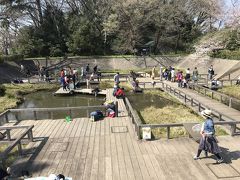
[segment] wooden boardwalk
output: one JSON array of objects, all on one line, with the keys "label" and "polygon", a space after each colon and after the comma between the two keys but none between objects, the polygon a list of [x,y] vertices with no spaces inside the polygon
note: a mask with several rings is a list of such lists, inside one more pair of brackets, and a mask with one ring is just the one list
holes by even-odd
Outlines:
[{"label": "wooden boardwalk", "polygon": [[[147,180],[151,179],[162,180],[209,180],[213,180],[221,178],[236,179],[240,179],[240,137],[219,137],[219,144],[222,148],[224,157],[227,163],[219,164],[215,164],[215,160],[211,157],[194,161],[193,158],[199,145],[189,138],[178,138],[169,140],[163,139],[155,141],[138,141],[134,130],[122,100],[118,100],[120,113],[118,118],[106,118],[100,121],[91,122],[89,118],[80,118],[74,119],[70,124],[62,120],[41,120],[37,121],[31,120],[25,121],[21,121],[19,125],[34,125],[33,134],[36,142],[28,145],[29,152],[33,152],[26,163],[23,159],[14,165],[20,171],[23,169],[28,170],[35,176],[47,176],[52,173],[61,173],[76,180],[119,180]],[[114,99],[111,95],[112,91],[107,91],[107,99]],[[17,136],[19,132],[17,130],[12,136]]]},{"label": "wooden boardwalk", "polygon": [[[62,87],[58,89],[54,94],[55,95],[65,95],[73,93],[74,94],[89,94],[94,95],[94,94],[93,90],[95,89],[73,89],[69,91],[62,90],[64,89]],[[102,91],[98,92],[99,95],[106,95],[106,90],[100,90]]]}]

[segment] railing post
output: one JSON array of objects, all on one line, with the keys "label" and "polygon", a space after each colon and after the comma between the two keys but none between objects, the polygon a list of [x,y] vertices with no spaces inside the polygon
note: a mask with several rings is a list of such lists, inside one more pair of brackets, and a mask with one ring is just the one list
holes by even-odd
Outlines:
[{"label": "railing post", "polygon": [[168,125],[167,130],[167,139],[170,139],[170,127]]},{"label": "railing post", "polygon": [[231,126],[230,133],[231,131],[231,136],[234,136],[236,131],[236,124],[232,124]]},{"label": "railing post", "polygon": [[7,129],[6,132],[8,141],[11,141],[10,129]]},{"label": "railing post", "polygon": [[186,95],[185,93],[184,97],[184,101],[186,105],[186,98],[187,100]]},{"label": "railing post", "polygon": [[232,98],[230,98],[229,101],[229,108],[232,108]]},{"label": "railing post", "polygon": [[219,121],[222,121],[222,114],[219,113]]},{"label": "railing post", "polygon": [[22,154],[22,148],[21,141],[19,141],[18,146],[18,153],[20,157]]},{"label": "railing post", "polygon": [[204,96],[206,96],[206,89],[204,89]]},{"label": "railing post", "polygon": [[212,90],[211,95],[212,100],[213,99],[214,93]]},{"label": "railing post", "polygon": [[135,129],[137,132],[137,136],[139,141],[141,139],[140,128],[141,130],[140,125],[139,127],[136,123],[135,125]]},{"label": "railing post", "polygon": [[199,101],[198,108],[198,112],[201,112],[201,103]]},{"label": "railing post", "polygon": [[220,101],[222,104],[223,99],[222,101],[222,95],[220,95]]},{"label": "railing post", "polygon": [[32,142],[33,142],[33,136],[32,129],[30,129],[28,133],[28,140]]},{"label": "railing post", "polygon": [[231,79],[230,82],[231,87],[233,83]]},{"label": "railing post", "polygon": [[9,123],[8,114],[8,110],[5,114],[5,117],[6,123]]},{"label": "railing post", "polygon": [[191,98],[191,106],[193,106],[193,98]]},{"label": "railing post", "polygon": [[34,119],[37,120],[37,115],[36,111],[33,111],[34,115]]},{"label": "railing post", "polygon": [[118,101],[115,101],[115,116],[118,117]]}]

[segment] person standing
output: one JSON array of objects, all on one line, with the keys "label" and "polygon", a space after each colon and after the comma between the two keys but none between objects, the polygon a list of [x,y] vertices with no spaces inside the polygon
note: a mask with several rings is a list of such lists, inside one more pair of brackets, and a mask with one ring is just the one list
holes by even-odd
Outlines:
[{"label": "person standing", "polygon": [[87,64],[86,69],[86,74],[88,74],[90,70],[89,64]]},{"label": "person standing", "polygon": [[94,74],[97,74],[98,66],[96,66],[98,65],[94,66],[93,70]]},{"label": "person standing", "polygon": [[156,70],[156,66],[155,65],[152,69],[152,75],[151,73],[152,80],[154,80],[156,75],[155,68]]},{"label": "person standing", "polygon": [[182,71],[178,71],[177,76],[178,87],[181,87],[182,85],[183,76]]},{"label": "person standing", "polygon": [[207,152],[214,154],[217,158],[217,163],[221,163],[223,162],[223,158],[220,155],[221,150],[220,149],[217,143],[217,141],[215,137],[215,130],[214,123],[212,117],[212,111],[207,109],[201,112],[201,113],[204,118],[206,118],[204,124],[203,122],[202,127],[200,131],[201,136],[200,142],[196,156],[194,156],[194,160],[196,160],[200,159],[200,155],[203,149],[206,153],[205,154],[207,157]]},{"label": "person standing", "polygon": [[198,70],[196,66],[193,71],[193,75],[192,79],[195,84],[198,80]]},{"label": "person standing", "polygon": [[176,69],[172,68],[171,73],[171,82],[175,82],[175,70]]},{"label": "person standing", "polygon": [[118,86],[120,82],[120,76],[118,71],[114,76],[114,83]]},{"label": "person standing", "polygon": [[212,80],[214,74],[213,65],[211,65],[208,70],[208,76],[209,80]]},{"label": "person standing", "polygon": [[190,68],[187,68],[186,73],[186,74],[185,78],[187,83],[190,81]]}]

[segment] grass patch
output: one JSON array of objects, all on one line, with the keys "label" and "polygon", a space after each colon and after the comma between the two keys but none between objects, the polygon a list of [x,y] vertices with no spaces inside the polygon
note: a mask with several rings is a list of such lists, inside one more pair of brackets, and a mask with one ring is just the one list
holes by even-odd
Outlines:
[{"label": "grass patch", "polygon": [[218,90],[220,92],[227,95],[234,97],[238,99],[240,99],[240,86],[236,85],[232,86],[225,86],[222,88]]},{"label": "grass patch", "polygon": [[4,86],[6,89],[5,95],[1,97],[0,98],[0,112],[2,112],[7,109],[16,107],[17,105],[23,101],[23,95],[39,91],[44,90],[52,90],[57,88],[60,86],[57,84],[31,84],[25,83],[27,84],[4,84]]},{"label": "grass patch", "polygon": [[[8,157],[5,162],[7,164],[4,164],[8,167],[12,165],[17,158],[18,156],[18,151],[16,146],[8,155]],[[9,146],[6,144],[1,144],[0,149],[0,153],[1,153]]]},{"label": "grass patch", "polygon": [[[189,122],[199,122],[199,123],[203,122],[203,118],[199,116],[193,111],[189,109],[182,105],[169,105],[171,106],[166,106],[163,108],[148,107],[146,108],[142,111],[140,113],[146,124],[165,124]],[[173,137],[185,136],[188,134],[187,133],[183,127],[173,127],[175,128],[171,128],[171,131],[170,136]],[[166,137],[166,128],[156,128],[158,129],[153,129],[152,132],[155,138]]]},{"label": "grass patch", "polygon": [[[161,124],[182,123],[191,123],[189,122],[203,123],[204,121],[203,117],[198,115],[196,112],[189,108],[184,105],[175,98],[171,96],[165,92],[154,90],[148,90],[143,93],[150,94],[155,96],[159,96],[159,100],[161,98],[169,100],[173,102],[173,104],[169,104],[163,107],[164,108],[159,108],[152,106],[148,106],[138,112],[144,124]],[[185,136],[187,135],[187,133],[184,127],[173,127],[170,131],[170,138]],[[157,129],[152,129],[152,133],[155,139],[156,138],[166,138],[167,134],[167,129],[165,128],[155,128]],[[227,133],[220,126],[216,126],[216,135],[227,135]]]},{"label": "grass patch", "polygon": [[[113,88],[114,86],[114,82],[112,81],[109,82],[108,80],[103,80],[102,82],[101,80],[99,87],[100,89],[104,89]],[[129,83],[127,82],[120,82],[119,86],[125,88],[123,89],[127,92],[131,90],[132,89]]]}]

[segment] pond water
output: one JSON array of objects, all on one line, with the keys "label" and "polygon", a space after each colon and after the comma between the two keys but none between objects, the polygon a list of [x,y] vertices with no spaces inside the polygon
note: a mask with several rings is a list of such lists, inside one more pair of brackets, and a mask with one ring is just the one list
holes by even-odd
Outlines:
[{"label": "pond water", "polygon": [[[22,109],[29,108],[49,108],[64,107],[68,107],[89,106],[96,106],[101,105],[105,102],[105,98],[104,96],[100,96],[96,97],[91,95],[84,95],[62,96],[55,96],[54,97],[53,92],[40,91],[24,96],[24,102],[17,107],[18,108]],[[17,118],[13,115],[9,118],[13,119],[33,119],[33,113],[31,112],[24,112],[20,114],[19,113]],[[75,110],[73,111],[72,112],[72,117],[85,117],[88,115],[87,114],[86,110]],[[53,119],[61,119],[65,118],[68,114],[68,112],[54,112],[53,115]],[[44,112],[38,112],[37,115],[38,119],[48,119],[49,117],[48,113]],[[90,114],[91,110],[89,110]]]},{"label": "pond water", "polygon": [[158,95],[147,93],[129,93],[128,96],[127,96],[130,102],[133,107],[138,113],[146,108],[150,106],[152,106],[156,108],[162,108],[168,105],[172,105],[176,104],[176,103],[166,98],[162,97]]}]

